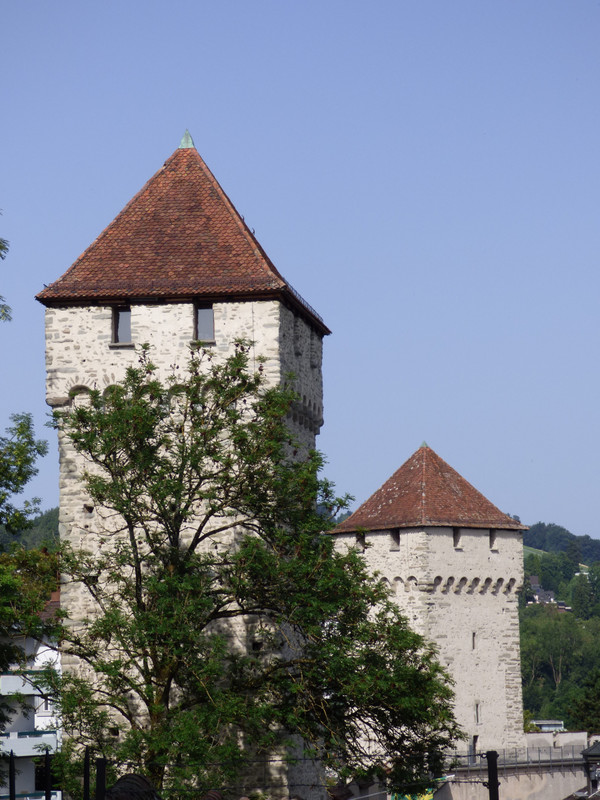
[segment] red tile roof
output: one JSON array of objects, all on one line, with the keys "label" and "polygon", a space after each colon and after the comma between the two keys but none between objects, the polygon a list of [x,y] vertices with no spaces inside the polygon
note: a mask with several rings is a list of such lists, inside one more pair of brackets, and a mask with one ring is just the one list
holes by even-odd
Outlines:
[{"label": "red tile roof", "polygon": [[103,302],[168,301],[201,298],[208,300],[254,298],[279,298],[297,308],[323,334],[329,333],[321,318],[294,290],[279,273],[241,217],[194,147],[179,147],[174,153],[89,247],[61,277],[38,294],[37,299],[46,305],[78,305]]},{"label": "red tile roof", "polygon": [[354,513],[335,528],[334,533],[352,531],[359,529],[374,530],[428,526],[507,529],[512,530],[522,530],[527,528],[499,510],[430,448],[424,444],[366,501]]},{"label": "red tile roof", "polygon": [[43,610],[40,613],[40,618],[45,621],[53,619],[60,608],[60,589],[59,589],[52,592],[50,598],[46,603]]}]

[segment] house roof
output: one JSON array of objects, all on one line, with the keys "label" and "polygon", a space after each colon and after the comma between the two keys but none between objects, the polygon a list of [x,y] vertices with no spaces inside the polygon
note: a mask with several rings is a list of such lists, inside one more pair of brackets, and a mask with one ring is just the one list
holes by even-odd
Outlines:
[{"label": "house roof", "polygon": [[187,132],[180,146],[156,173],[63,275],[37,295],[38,300],[48,306],[144,301],[153,302],[195,299],[262,299],[279,298],[296,308],[323,334],[330,333],[319,315],[305,302],[277,270],[199,154]]},{"label": "house roof", "polygon": [[46,603],[43,610],[40,613],[40,618],[45,621],[53,619],[60,608],[60,588],[51,593],[50,599]]},{"label": "house roof", "polygon": [[492,528],[496,529],[523,530],[527,528],[502,512],[488,500],[430,448],[424,443],[382,486],[349,517],[334,529],[335,534],[359,529],[376,530],[427,526],[434,527]]}]

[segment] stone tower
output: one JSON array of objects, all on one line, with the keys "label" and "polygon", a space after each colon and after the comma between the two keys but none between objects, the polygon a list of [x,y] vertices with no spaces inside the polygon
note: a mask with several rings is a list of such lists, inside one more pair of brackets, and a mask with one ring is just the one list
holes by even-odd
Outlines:
[{"label": "stone tower", "polygon": [[455,681],[455,715],[473,750],[501,749],[523,745],[523,723],[517,590],[521,588],[523,576],[522,537],[524,526],[500,511],[425,444],[391,476],[392,477],[334,531],[341,545],[363,547],[368,563],[389,583],[391,592],[413,628],[438,647],[440,660]]},{"label": "stone tower", "polygon": [[[200,341],[212,350],[217,360],[232,354],[234,340],[245,339],[253,343],[253,358],[265,357],[264,374],[272,386],[294,374],[298,399],[288,423],[299,442],[312,449],[323,420],[322,373],[322,338],[330,332],[320,317],[282,277],[202,159],[187,132],[178,149],[62,276],[36,296],[46,307],[46,400],[53,409],[67,406],[92,387],[101,391],[123,379],[127,368],[138,363],[137,345],[149,343],[151,359],[164,379],[176,365],[186,366],[191,343]],[[95,547],[99,513],[90,502],[80,480],[85,464],[66,437],[59,432],[60,476],[60,537],[75,546]],[[62,585],[61,603],[75,624],[89,613],[87,596],[77,584]],[[63,658],[64,669],[77,668],[77,662]]]},{"label": "stone tower", "polygon": [[[150,343],[152,361],[166,373],[175,364],[186,364],[191,342],[201,340],[214,349],[215,357],[227,357],[236,338],[253,341],[255,355],[266,357],[265,374],[274,385],[293,372],[299,399],[290,423],[297,438],[311,448],[322,423],[322,339],[329,331],[319,316],[281,276],[202,159],[187,132],[179,147],[63,276],[36,296],[46,307],[46,400],[53,409],[67,404],[79,393],[94,388],[101,390],[122,379],[128,366],[137,363],[136,344]],[[80,470],[70,445],[60,439],[60,535],[75,540],[91,526],[79,479]]]},{"label": "stone tower", "polygon": [[322,337],[330,332],[319,315],[306,303],[277,270],[202,159],[187,132],[177,150],[78,259],[59,279],[36,296],[46,307],[47,402],[53,407],[64,405],[78,391],[95,387],[101,390],[122,377],[127,366],[136,362],[135,344],[148,343],[152,346],[152,358],[159,368],[186,361],[190,342],[199,339],[213,347],[217,357],[229,354],[233,340],[243,338],[253,341],[255,354],[267,357],[266,373],[274,384],[293,372],[300,397],[292,422],[298,437],[311,447],[322,424]]}]

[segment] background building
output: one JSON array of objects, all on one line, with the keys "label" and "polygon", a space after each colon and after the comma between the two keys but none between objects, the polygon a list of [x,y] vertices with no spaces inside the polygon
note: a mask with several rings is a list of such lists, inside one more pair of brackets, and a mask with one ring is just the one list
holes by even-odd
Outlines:
[{"label": "background building", "polygon": [[522,532],[526,527],[500,511],[425,444],[391,476],[392,477],[334,531],[341,546],[360,546],[371,568],[381,574],[413,628],[438,647],[440,662],[446,666],[454,681],[456,717],[474,751],[524,746],[517,591],[523,586]]}]

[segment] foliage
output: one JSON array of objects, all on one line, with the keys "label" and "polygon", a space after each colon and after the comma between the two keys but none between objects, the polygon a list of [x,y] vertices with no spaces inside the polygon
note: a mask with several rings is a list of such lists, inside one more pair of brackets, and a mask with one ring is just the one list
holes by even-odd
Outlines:
[{"label": "foliage", "polygon": [[[26,638],[42,639],[47,635],[53,636],[57,631],[55,622],[44,618],[43,612],[46,602],[57,585],[58,562],[56,557],[38,550],[28,551],[15,547],[11,553],[0,553],[0,674],[5,673],[16,666],[27,667],[25,650],[23,644]],[[4,730],[16,703],[2,699],[0,703],[0,730]]]},{"label": "foliage", "polygon": [[[11,310],[9,306],[4,302],[4,298],[0,295],[0,321],[7,321],[11,319]],[[8,250],[8,241],[0,236],[0,260],[5,260]]]},{"label": "foliage", "polygon": [[[538,522],[530,527],[524,534],[524,545],[549,552],[566,552],[570,547],[572,558],[577,551],[578,560],[588,564],[600,560],[600,540],[594,539],[587,535],[576,536],[563,527],[555,524]],[[577,550],[572,550],[574,545]]]},{"label": "foliage", "polygon": [[600,659],[600,617],[581,619],[569,612],[559,612],[555,605],[530,605],[520,610],[521,650],[524,707],[536,718],[559,718],[564,720],[566,727],[572,729],[578,725],[574,712],[575,705],[582,695],[582,687]]},{"label": "foliage", "polygon": [[7,552],[15,543],[26,549],[36,549],[42,547],[54,549],[58,546],[58,506],[40,514],[29,522],[25,528],[13,534],[9,533],[4,526],[0,526],[0,552]]},{"label": "foliage", "polygon": [[596,667],[589,674],[585,681],[583,682],[581,694],[574,706],[572,713],[572,717],[575,725],[578,729],[584,730],[591,734],[596,734],[600,733],[600,668]]},{"label": "foliage", "polygon": [[215,786],[238,786],[254,762],[277,757],[294,733],[302,736],[307,749],[300,757],[319,755],[334,775],[342,777],[376,772],[393,785],[426,779],[441,766],[440,754],[458,734],[451,710],[449,679],[436,661],[434,651],[410,629],[380,582],[370,577],[358,552],[337,553],[321,509],[326,508],[332,518],[344,504],[318,476],[322,461],[317,452],[303,453],[286,428],[286,416],[296,396],[289,387],[266,388],[261,369],[249,371],[247,345],[239,341],[232,356],[221,362],[204,349],[192,353],[188,370],[161,383],[145,349],[138,367],[129,369],[124,381],[103,395],[96,391],[55,420],[90,465],[83,480],[94,505],[98,540],[91,539],[86,550],[63,547],[62,573],[85,592],[94,609],[83,624],[66,623],[62,634],[63,650],[87,665],[88,671],[51,677],[60,696],[63,723],[71,745],[64,758],[78,758],[87,744],[113,761],[144,771],[167,796],[190,797]]},{"label": "foliage", "polygon": [[39,500],[24,501],[21,507],[14,506],[13,497],[23,492],[27,483],[38,471],[35,463],[38,457],[45,455],[47,451],[47,442],[36,439],[31,414],[19,413],[11,416],[12,424],[6,430],[6,436],[0,436],[0,523],[11,533],[24,528],[27,524],[28,517],[37,510]]}]

